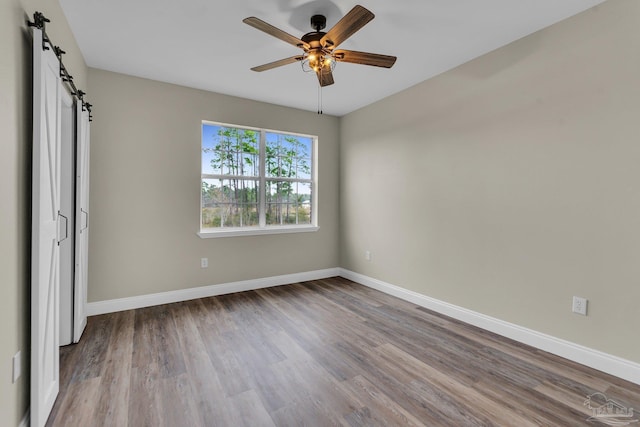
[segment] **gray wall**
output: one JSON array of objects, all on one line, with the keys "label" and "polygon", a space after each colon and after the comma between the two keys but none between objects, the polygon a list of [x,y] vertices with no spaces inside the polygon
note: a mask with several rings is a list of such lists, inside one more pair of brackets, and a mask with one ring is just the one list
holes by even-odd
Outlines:
[{"label": "gray wall", "polygon": [[[94,69],[90,69],[89,80],[95,106],[91,134],[91,216],[89,276],[89,301],[98,301],[335,267],[339,265],[338,242],[338,118],[316,114]],[[228,238],[202,239],[195,234],[199,230],[201,126],[202,119],[227,123],[319,135],[319,232]],[[200,269],[201,257],[209,257],[209,268]]]},{"label": "gray wall", "polygon": [[[344,117],[341,123],[341,261],[342,267],[478,312],[640,363],[640,347],[637,342],[640,263],[640,77],[640,3],[636,0],[613,0],[495,51],[398,94]],[[572,295],[589,298],[589,317],[570,313]],[[372,252],[372,262],[365,261],[364,251]]]},{"label": "gray wall", "polygon": [[[18,425],[29,405],[29,324],[30,250],[30,226],[31,122],[31,30],[24,24],[28,18],[32,18],[34,11],[42,11],[51,21],[46,31],[53,41],[67,52],[65,63],[80,88],[86,89],[86,66],[64,16],[56,0],[3,0],[0,4],[0,197],[3,205],[0,214],[0,297],[0,399],[0,425]],[[11,356],[21,349],[22,376],[16,383],[12,384]]]}]

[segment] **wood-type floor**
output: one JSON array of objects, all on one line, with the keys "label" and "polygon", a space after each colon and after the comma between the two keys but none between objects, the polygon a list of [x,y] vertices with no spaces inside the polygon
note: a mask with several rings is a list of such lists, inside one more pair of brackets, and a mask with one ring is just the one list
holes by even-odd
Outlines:
[{"label": "wood-type floor", "polygon": [[[619,405],[640,412],[640,386],[523,345],[338,277],[322,280],[91,317],[81,343],[61,348],[61,387],[48,426],[252,426],[541,426],[603,426],[602,418],[587,420],[594,413],[584,402],[595,393],[601,393]],[[592,408],[603,396],[593,395]]]}]

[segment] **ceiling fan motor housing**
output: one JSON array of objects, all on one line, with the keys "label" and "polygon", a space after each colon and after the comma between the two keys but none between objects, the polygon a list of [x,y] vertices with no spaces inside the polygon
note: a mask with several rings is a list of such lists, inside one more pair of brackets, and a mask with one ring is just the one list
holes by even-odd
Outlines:
[{"label": "ceiling fan motor housing", "polygon": [[311,18],[311,26],[314,30],[318,32],[325,28],[326,26],[326,17],[323,15],[313,15]]}]

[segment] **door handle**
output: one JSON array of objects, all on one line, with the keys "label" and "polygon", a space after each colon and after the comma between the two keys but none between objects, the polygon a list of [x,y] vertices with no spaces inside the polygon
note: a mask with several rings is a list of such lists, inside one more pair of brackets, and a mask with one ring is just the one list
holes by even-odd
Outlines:
[{"label": "door handle", "polygon": [[81,227],[81,231],[82,231],[88,228],[88,222],[89,214],[81,208],[80,210],[82,215],[84,216],[84,225],[85,226]]},{"label": "door handle", "polygon": [[63,238],[58,241],[58,245],[68,238],[68,218],[59,211],[58,210],[58,214],[59,224],[61,218],[64,219],[65,223],[65,227],[64,238]]}]

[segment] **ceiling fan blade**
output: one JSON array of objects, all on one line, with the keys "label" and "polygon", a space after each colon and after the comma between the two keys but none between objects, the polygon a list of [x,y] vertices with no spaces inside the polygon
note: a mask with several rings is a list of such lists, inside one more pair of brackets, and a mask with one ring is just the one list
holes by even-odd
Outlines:
[{"label": "ceiling fan blade", "polygon": [[334,79],[331,71],[330,69],[328,70],[324,70],[316,72],[321,87],[323,87],[328,86],[334,84]]},{"label": "ceiling fan blade", "polygon": [[283,59],[269,63],[258,66],[251,68],[252,71],[260,72],[272,69],[278,67],[282,66],[299,61],[302,61],[305,57],[301,55]]},{"label": "ceiling fan blade", "polygon": [[336,50],[334,53],[336,61],[381,67],[390,68],[395,64],[397,58],[393,56],[346,50]]},{"label": "ceiling fan blade", "polygon": [[322,46],[332,50],[360,29],[375,17],[375,15],[367,9],[359,5],[357,5],[349,12],[332,28],[322,37],[321,42]]},{"label": "ceiling fan blade", "polygon": [[254,17],[248,17],[243,20],[244,23],[249,25],[270,35],[286,42],[295,46],[302,48],[309,48],[309,45],[298,38],[289,34],[282,30],[258,18]]}]

